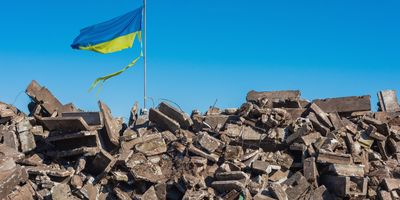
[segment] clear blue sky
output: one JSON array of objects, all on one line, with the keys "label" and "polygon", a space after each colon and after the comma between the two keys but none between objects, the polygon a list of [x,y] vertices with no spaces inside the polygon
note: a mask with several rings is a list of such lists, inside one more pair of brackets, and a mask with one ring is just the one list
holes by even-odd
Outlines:
[{"label": "clear blue sky", "polygon": [[[199,1],[177,0],[148,0],[148,93],[156,100],[162,98],[173,100],[189,113],[194,107],[204,111],[218,99],[217,107],[240,107],[248,90],[267,90],[300,89],[306,99],[370,94],[376,104],[376,92],[382,89],[400,89],[400,2],[393,0],[382,1],[360,0],[311,1],[227,0],[203,0]],[[81,28],[104,21],[128,12],[141,4],[140,0],[109,0],[27,1],[3,1],[0,7],[0,82],[1,88],[0,101],[12,103],[17,95],[26,88],[31,79],[35,79],[47,87],[64,103],[73,102],[79,107],[86,110],[97,110],[98,97],[106,102],[117,116],[127,116],[135,100],[142,102],[143,86],[143,71],[141,63],[126,73],[107,82],[99,96],[86,92],[94,78],[119,70],[138,54],[138,49],[131,49],[112,54],[104,55],[83,51],[72,50],[69,46]],[[17,99],[15,104],[25,111],[28,100],[24,94]]]}]

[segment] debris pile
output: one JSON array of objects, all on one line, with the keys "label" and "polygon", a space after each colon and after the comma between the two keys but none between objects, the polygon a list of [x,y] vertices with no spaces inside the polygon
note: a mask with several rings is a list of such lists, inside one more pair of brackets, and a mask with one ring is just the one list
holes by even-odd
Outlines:
[{"label": "debris pile", "polygon": [[76,108],[73,104],[62,105],[49,91],[33,80],[25,92],[32,100],[28,107],[31,114],[27,115],[10,105],[0,102],[0,199],[53,199],[57,200],[72,199],[132,199],[153,200],[176,199],[196,200],[207,199],[222,199],[226,200],[247,199],[261,200],[274,199],[282,200],[291,199],[400,199],[400,109],[395,91],[382,91],[378,93],[379,112],[371,112],[370,96],[360,96],[314,100],[310,102],[300,98],[300,91],[249,92],[245,103],[238,109],[220,109],[212,106],[204,115],[195,109],[190,116],[165,102],[139,116],[137,104],[131,109],[129,123],[114,117],[105,103],[99,101],[99,112],[85,112]]}]

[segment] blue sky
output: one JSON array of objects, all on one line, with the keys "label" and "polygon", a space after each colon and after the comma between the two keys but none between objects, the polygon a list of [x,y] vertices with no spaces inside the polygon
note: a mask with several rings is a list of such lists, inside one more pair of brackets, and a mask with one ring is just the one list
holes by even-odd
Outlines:
[{"label": "blue sky", "polygon": [[[240,107],[248,90],[267,90],[300,89],[304,98],[308,99],[370,94],[376,104],[376,92],[383,89],[400,89],[400,22],[399,1],[344,0],[328,1],[280,1],[258,0],[247,1],[229,0],[203,0],[199,1],[177,0],[148,0],[148,94],[157,102],[160,98],[169,99],[177,103],[187,112],[196,108],[204,111],[218,99],[217,107]],[[33,78],[47,87],[64,103],[73,102],[82,109],[92,111],[97,109],[97,100],[101,99],[109,105],[116,116],[127,116],[135,100],[142,104],[143,86],[143,74],[142,63],[122,75],[107,82],[99,95],[86,92],[94,78],[119,70],[130,62],[140,51],[136,48],[106,55],[73,50],[69,46],[81,28],[107,20],[132,10],[142,3],[138,0],[98,0],[40,1],[17,0],[1,2],[0,10],[0,82],[1,88],[0,101],[11,103]],[[24,111],[29,100],[23,93],[14,104]]]}]

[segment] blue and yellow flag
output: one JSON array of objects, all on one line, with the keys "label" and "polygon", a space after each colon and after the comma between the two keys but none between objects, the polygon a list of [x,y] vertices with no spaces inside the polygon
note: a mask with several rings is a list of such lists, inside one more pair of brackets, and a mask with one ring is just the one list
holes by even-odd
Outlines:
[{"label": "blue and yellow flag", "polygon": [[[98,24],[90,26],[81,30],[79,36],[75,38],[74,43],[70,46],[74,49],[85,50],[89,50],[104,54],[116,52],[133,46],[136,36],[139,38],[139,42],[141,43],[142,19],[143,7],[140,8],[105,22]],[[96,79],[90,88],[93,89],[98,83],[103,82],[112,77],[116,76],[120,74],[134,65],[139,59],[142,55],[142,52],[134,61],[127,66],[121,70],[112,74]]]}]

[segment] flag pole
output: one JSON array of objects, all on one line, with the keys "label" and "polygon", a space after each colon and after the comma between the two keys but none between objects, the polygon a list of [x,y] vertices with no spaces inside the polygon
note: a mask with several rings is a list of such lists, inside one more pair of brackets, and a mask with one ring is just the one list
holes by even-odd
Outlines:
[{"label": "flag pole", "polygon": [[143,31],[143,38],[144,46],[143,44],[144,60],[144,110],[146,110],[147,106],[146,107],[147,95],[147,65],[146,58],[147,60],[146,51],[146,38],[147,40],[146,33],[146,29],[147,31],[146,24],[146,0],[143,0],[143,16],[144,14],[143,23],[144,28]]}]

